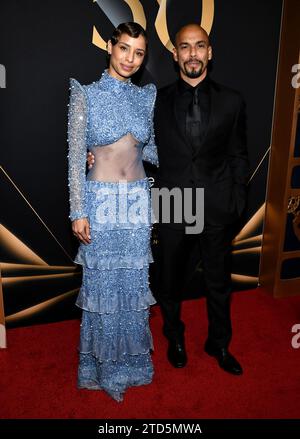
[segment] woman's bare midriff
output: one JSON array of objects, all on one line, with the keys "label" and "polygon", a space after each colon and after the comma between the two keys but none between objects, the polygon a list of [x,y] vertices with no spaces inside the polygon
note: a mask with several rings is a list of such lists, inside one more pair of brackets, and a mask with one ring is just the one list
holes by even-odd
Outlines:
[{"label": "woman's bare midriff", "polygon": [[121,180],[132,181],[138,180],[146,177],[142,161],[142,153],[141,149],[138,145],[138,141],[129,133],[114,143],[109,145],[99,146],[95,146],[89,149],[95,157],[95,161],[87,176],[87,180],[111,182],[117,182]]}]

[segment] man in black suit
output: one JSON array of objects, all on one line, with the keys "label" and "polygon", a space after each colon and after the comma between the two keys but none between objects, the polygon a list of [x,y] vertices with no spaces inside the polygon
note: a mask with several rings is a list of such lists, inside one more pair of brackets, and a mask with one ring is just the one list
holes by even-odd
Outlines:
[{"label": "man in black suit", "polygon": [[184,367],[187,361],[184,339],[184,325],[180,317],[182,295],[180,274],[186,261],[191,244],[200,245],[202,263],[206,289],[208,321],[208,336],[204,348],[206,353],[216,358],[219,364],[225,371],[237,375],[242,374],[242,367],[228,349],[232,334],[230,314],[230,277],[229,260],[232,237],[232,227],[241,214],[245,206],[248,165],[245,134],[245,118],[243,101],[238,93],[211,80],[207,73],[207,66],[212,57],[212,49],[206,31],[197,24],[189,24],[180,29],[176,36],[174,54],[174,60],[178,63],[180,77],[178,81],[159,90],[156,103],[154,122],[156,143],[158,148],[159,168],[156,185],[160,188],[190,188],[193,194],[192,203],[193,210],[197,201],[196,188],[204,188],[204,228],[202,232],[194,234],[186,233],[186,222],[176,223],[173,218],[169,224],[165,224],[160,220],[158,232],[160,252],[159,267],[158,300],[162,310],[164,324],[163,331],[168,340],[168,360],[175,368]]}]

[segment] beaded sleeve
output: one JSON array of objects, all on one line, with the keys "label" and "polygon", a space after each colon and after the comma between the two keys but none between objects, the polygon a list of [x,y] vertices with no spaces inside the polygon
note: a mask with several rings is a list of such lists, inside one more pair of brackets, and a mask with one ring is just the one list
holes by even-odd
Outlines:
[{"label": "beaded sleeve", "polygon": [[83,87],[75,79],[71,78],[70,81],[70,97],[68,117],[68,143],[69,147],[68,158],[68,177],[69,183],[70,217],[71,221],[81,218],[87,217],[85,205],[85,192],[86,170],[86,153],[87,149],[86,145],[87,119],[88,110],[87,105],[87,97]]},{"label": "beaded sleeve", "polygon": [[146,88],[150,88],[152,101],[151,102],[151,109],[150,113],[149,122],[151,126],[151,132],[150,137],[147,143],[144,145],[142,155],[142,160],[149,162],[157,166],[159,166],[158,160],[157,147],[155,143],[154,125],[153,123],[154,113],[154,109],[157,91],[155,86],[153,85],[155,84],[149,84]]}]

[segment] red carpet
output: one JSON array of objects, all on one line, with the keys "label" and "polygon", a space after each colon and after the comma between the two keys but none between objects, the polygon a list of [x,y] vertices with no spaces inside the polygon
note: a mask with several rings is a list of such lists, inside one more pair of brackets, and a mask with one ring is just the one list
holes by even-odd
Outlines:
[{"label": "red carpet", "polygon": [[155,347],[153,358],[156,373],[152,385],[129,389],[123,403],[116,403],[103,392],[76,389],[77,357],[77,345],[79,333],[79,321],[71,321],[8,330],[8,349],[0,351],[0,418],[135,418],[139,419],[172,418],[300,418],[300,349],[294,349],[291,344],[292,334],[291,329],[294,324],[300,323],[300,296],[283,299],[274,299],[259,289],[252,291],[233,294],[232,313],[234,337],[230,348],[244,367],[244,374],[240,377],[231,376],[219,369],[215,360],[207,356],[203,351],[207,327],[204,299],[184,302],[183,318],[186,323],[186,342],[189,359],[186,368],[176,370],[168,364],[165,353],[167,344],[161,333],[161,318],[159,308],[153,306],[151,324]]}]

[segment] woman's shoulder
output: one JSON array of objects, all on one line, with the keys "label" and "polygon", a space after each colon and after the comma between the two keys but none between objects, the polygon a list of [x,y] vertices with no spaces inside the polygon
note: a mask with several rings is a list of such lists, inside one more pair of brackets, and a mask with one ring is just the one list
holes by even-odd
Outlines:
[{"label": "woman's shoulder", "polygon": [[80,90],[85,93],[86,93],[93,89],[98,87],[98,85],[99,81],[94,81],[88,84],[82,84],[76,79],[72,77],[70,77],[69,81],[71,90],[73,88]]},{"label": "woman's shoulder", "polygon": [[150,83],[143,86],[137,86],[135,85],[137,91],[142,95],[144,99],[150,103],[151,103],[155,100],[157,92],[157,88],[154,83]]},{"label": "woman's shoulder", "polygon": [[72,77],[70,77],[69,81],[71,93],[72,91],[77,92],[81,92],[84,94],[86,94],[87,89],[89,86],[90,85],[85,85],[81,84],[78,80]]},{"label": "woman's shoulder", "polygon": [[153,83],[149,83],[141,87],[142,89],[154,92],[158,91],[157,90],[157,88],[155,84]]},{"label": "woman's shoulder", "polygon": [[155,84],[153,83],[149,83],[141,87],[147,94],[152,95],[156,95],[157,91],[157,88]]}]

